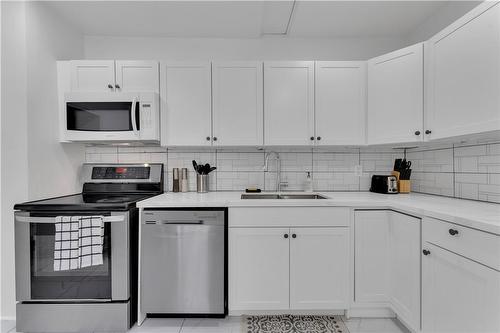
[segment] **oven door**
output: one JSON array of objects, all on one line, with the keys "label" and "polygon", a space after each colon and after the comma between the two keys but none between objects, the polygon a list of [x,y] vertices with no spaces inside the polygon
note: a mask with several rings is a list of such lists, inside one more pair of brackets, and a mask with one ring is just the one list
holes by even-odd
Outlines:
[{"label": "oven door", "polygon": [[[67,301],[103,301],[128,300],[130,295],[129,288],[129,213],[111,213],[117,217],[114,222],[106,222],[104,230],[103,259],[103,264],[79,269],[60,271],[54,271],[55,215],[43,214],[35,216],[25,212],[15,212],[15,228],[16,286],[16,301],[62,302]],[[73,213],[73,215],[103,215],[101,211],[83,214]],[[72,215],[67,213],[57,213],[57,215]]]},{"label": "oven door", "polygon": [[66,93],[63,116],[61,120],[65,141],[81,141],[85,142],[102,141],[153,141],[157,140],[155,128],[157,104],[154,93]]}]

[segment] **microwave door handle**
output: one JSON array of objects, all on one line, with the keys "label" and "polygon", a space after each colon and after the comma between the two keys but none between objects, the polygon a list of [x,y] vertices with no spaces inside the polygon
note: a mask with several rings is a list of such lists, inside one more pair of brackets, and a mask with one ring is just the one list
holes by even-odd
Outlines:
[{"label": "microwave door handle", "polygon": [[137,99],[135,96],[132,101],[131,111],[131,115],[132,127],[134,133],[137,137],[139,134],[139,132],[137,128],[136,109]]}]

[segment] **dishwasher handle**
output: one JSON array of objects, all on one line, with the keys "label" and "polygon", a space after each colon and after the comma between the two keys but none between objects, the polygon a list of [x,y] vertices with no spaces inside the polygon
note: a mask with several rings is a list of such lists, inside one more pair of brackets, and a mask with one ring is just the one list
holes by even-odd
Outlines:
[{"label": "dishwasher handle", "polygon": [[152,224],[171,225],[200,225],[204,224],[204,221],[202,220],[156,220],[154,221],[145,221],[145,224]]}]

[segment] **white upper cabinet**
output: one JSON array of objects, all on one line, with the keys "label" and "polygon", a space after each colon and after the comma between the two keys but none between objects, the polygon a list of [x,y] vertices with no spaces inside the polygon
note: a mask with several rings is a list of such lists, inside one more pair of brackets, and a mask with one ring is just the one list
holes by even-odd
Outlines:
[{"label": "white upper cabinet", "polygon": [[155,61],[120,61],[116,60],[116,82],[115,87],[116,91],[133,92],[154,92],[159,93],[159,64]]},{"label": "white upper cabinet", "polygon": [[221,145],[258,146],[263,144],[263,73],[262,62],[221,62],[212,64],[213,138],[213,144],[218,146]]},{"label": "white upper cabinet", "polygon": [[162,118],[161,122],[162,134],[161,141],[162,145],[177,146],[210,146],[212,141],[211,124],[211,66],[210,62],[168,62],[161,65],[161,80]]},{"label": "white upper cabinet", "polygon": [[99,61],[93,60],[74,60],[70,62],[71,89],[72,91],[81,92],[111,92],[115,90],[115,60],[109,60]]},{"label": "white upper cabinet", "polygon": [[496,130],[500,130],[500,4],[496,2],[485,2],[433,37],[428,42],[428,51],[426,55],[426,63],[428,60],[427,101],[425,128],[426,139],[435,139]]},{"label": "white upper cabinet", "polygon": [[70,62],[71,90],[78,92],[152,92],[159,93],[159,66],[157,61],[121,61],[107,60],[103,61],[95,60],[76,60]]},{"label": "white upper cabinet", "polygon": [[400,143],[422,141],[423,135],[422,131],[423,123],[423,42],[373,59],[368,61],[368,88],[367,139],[368,144]]},{"label": "white upper cabinet", "polygon": [[341,62],[333,61],[331,62],[315,62],[315,139],[317,145],[365,145],[366,94],[366,62]]},{"label": "white upper cabinet", "polygon": [[314,61],[295,61],[293,62],[264,62],[264,126],[265,130],[264,139],[264,143],[271,146],[276,145],[309,145],[314,144]]},{"label": "white upper cabinet", "polygon": [[349,274],[348,253],[348,238],[349,232],[348,228],[338,227],[340,228],[290,228],[290,309],[304,310],[311,309],[322,309],[326,310],[339,309],[344,309],[348,307]]}]

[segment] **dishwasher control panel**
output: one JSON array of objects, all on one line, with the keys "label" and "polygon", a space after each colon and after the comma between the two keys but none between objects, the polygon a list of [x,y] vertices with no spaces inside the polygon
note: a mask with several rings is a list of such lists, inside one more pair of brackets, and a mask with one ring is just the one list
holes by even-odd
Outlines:
[{"label": "dishwasher control panel", "polygon": [[142,217],[142,224],[195,224],[218,225],[224,225],[224,211],[220,210],[215,211],[201,210],[144,210]]}]

